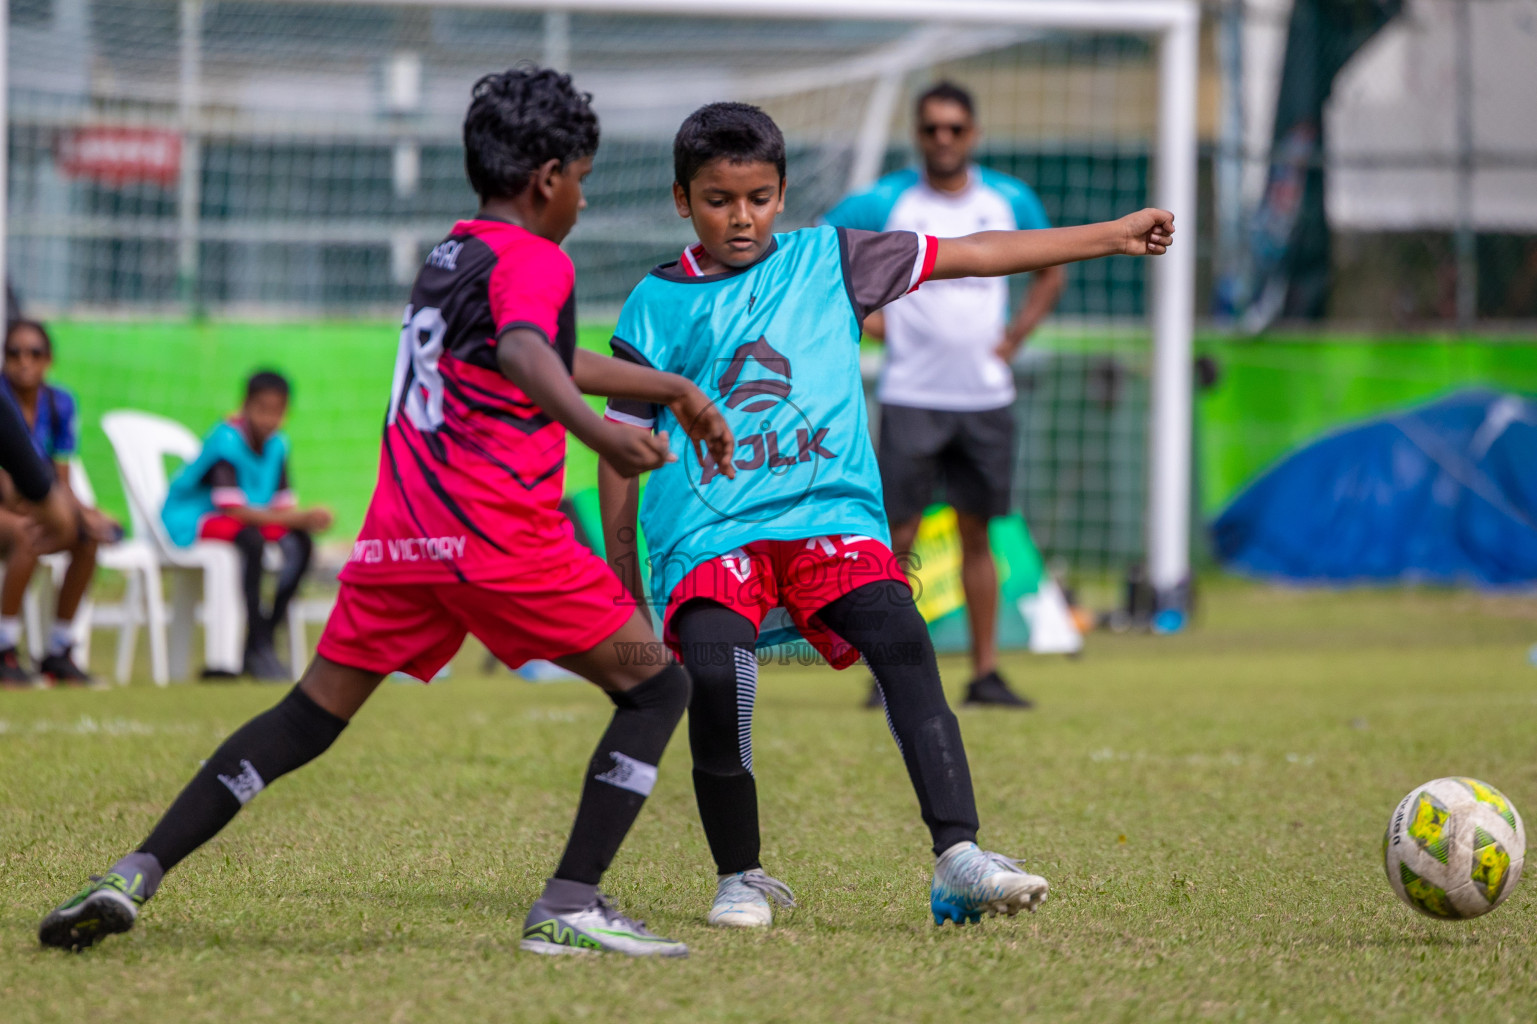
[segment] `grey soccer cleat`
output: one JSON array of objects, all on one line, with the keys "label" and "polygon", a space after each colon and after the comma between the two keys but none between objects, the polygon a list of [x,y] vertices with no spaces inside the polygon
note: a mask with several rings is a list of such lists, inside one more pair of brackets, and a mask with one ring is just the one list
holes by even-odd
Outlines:
[{"label": "grey soccer cleat", "polygon": [[146,900],[144,875],[136,872],[131,879],[117,873],[110,873],[103,877],[92,877],[90,884],[46,916],[39,927],[39,939],[42,945],[78,951],[88,947],[107,935],[129,931],[135,923],[139,906]]},{"label": "grey soccer cleat", "polygon": [[526,918],[520,947],[523,951],[548,955],[588,955],[606,952],[616,952],[631,956],[687,957],[687,945],[654,934],[640,921],[631,918],[618,911],[601,891],[589,906],[575,912],[554,912],[545,907],[542,900],[536,902]]}]

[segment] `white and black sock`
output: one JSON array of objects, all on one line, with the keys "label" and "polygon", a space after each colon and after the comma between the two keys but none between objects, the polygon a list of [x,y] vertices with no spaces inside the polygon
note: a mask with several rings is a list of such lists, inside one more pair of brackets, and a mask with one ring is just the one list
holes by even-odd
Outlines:
[{"label": "white and black sock", "polygon": [[67,655],[73,645],[73,639],[72,620],[56,619],[51,628],[46,649],[47,656]]},{"label": "white and black sock", "polygon": [[757,665],[754,653],[758,632],[748,618],[711,600],[691,600],[674,614],[673,621],[685,665],[695,683],[689,709],[689,735],[693,764],[692,777],[701,820],[719,874],[731,874],[760,867],[761,844],[756,784],[752,769],[751,725],[756,693]]}]

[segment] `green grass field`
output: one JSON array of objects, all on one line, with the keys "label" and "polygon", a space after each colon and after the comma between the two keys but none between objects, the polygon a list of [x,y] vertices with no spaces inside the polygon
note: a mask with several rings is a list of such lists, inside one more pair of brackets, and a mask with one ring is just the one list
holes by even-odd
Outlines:
[{"label": "green grass field", "polygon": [[[579,684],[542,686],[478,675],[479,651],[466,651],[451,679],[430,688],[388,684],[328,756],[265,793],[221,837],[174,872],[135,930],[76,957],[36,948],[39,915],[137,841],[218,739],[281,692],[244,685],[0,694],[0,1020],[29,1021],[838,1021],[1532,1020],[1537,1011],[1537,884],[1529,882],[1488,918],[1453,925],[1420,918],[1392,897],[1380,867],[1380,836],[1396,800],[1417,783],[1450,773],[1482,776],[1537,814],[1537,673],[1526,652],[1537,639],[1537,600],[1423,591],[1304,593],[1221,581],[1208,589],[1200,628],[1177,638],[1095,636],[1081,660],[1012,657],[1007,668],[1042,704],[1034,714],[961,712],[989,847],[1022,856],[1054,883],[1050,902],[1034,917],[937,930],[926,916],[929,854],[906,778],[880,716],[856,709],[864,679],[820,668],[776,667],[764,672],[757,743],[768,869],[795,887],[803,906],[766,934],[715,933],[702,923],[714,882],[689,788],[687,750],[675,741],[656,793],[606,883],[621,905],[693,946],[687,962],[551,961],[517,952],[518,924],[559,852],[585,760],[608,712],[600,694]],[[952,696],[964,682],[963,662],[941,662]]]}]

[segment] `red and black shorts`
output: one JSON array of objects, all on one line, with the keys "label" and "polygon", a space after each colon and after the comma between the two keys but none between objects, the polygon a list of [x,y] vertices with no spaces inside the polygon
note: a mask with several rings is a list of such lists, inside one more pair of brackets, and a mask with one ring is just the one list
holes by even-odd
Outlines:
[{"label": "red and black shorts", "polygon": [[886,543],[861,535],[835,535],[805,539],[757,541],[696,566],[671,592],[664,614],[663,639],[673,651],[681,654],[672,622],[675,612],[691,600],[710,600],[743,615],[758,629],[774,607],[784,607],[800,632],[834,668],[842,669],[858,661],[858,651],[816,619],[816,613],[835,600],[864,585],[883,580],[908,581],[902,567]]}]

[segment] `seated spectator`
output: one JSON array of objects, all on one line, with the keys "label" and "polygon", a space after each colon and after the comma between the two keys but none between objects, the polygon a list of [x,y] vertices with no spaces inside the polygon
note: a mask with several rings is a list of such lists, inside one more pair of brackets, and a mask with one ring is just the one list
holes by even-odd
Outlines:
[{"label": "seated spectator", "polygon": [[[311,558],[313,533],[323,531],[333,523],[331,513],[323,508],[298,509],[290,487],[287,464],[290,442],[280,430],[288,408],[289,384],[282,375],[261,371],[249,379],[241,412],[216,426],[206,437],[201,451],[171,482],[161,517],[173,543],[185,546],[201,539],[234,543],[243,558],[243,586],[248,625],[242,672],[260,680],[290,680],[293,676],[277,655],[272,640],[277,623],[283,621]],[[283,555],[271,608],[263,612],[261,597],[264,549],[268,543],[276,543]]]},{"label": "seated spectator", "polygon": [[[118,524],[94,508],[85,508],[69,491],[69,461],[77,452],[78,431],[75,398],[67,391],[44,380],[53,358],[52,342],[43,324],[17,319],[6,331],[0,388],[19,408],[36,452],[54,465],[58,486],[66,493],[80,527],[68,552],[69,564],[59,591],[54,621],[40,659],[37,651],[30,652],[39,674],[51,682],[69,685],[90,685],[92,680],[72,658],[72,621],[93,579],[98,544],[121,538],[122,532]],[[10,500],[0,511],[0,545],[8,550],[3,584],[0,588],[0,684],[23,687],[34,682],[33,672],[21,662],[17,648],[21,630],[21,614],[27,588],[45,547],[25,514]]]}]

